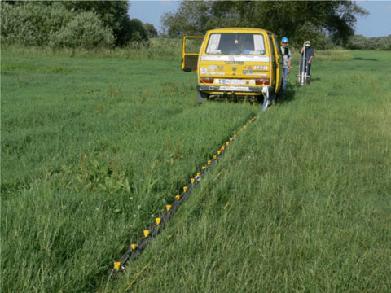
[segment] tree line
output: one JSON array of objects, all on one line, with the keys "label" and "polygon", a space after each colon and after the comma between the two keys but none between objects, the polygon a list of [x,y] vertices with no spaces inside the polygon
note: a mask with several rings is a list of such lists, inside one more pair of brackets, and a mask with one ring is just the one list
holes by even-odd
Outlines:
[{"label": "tree line", "polygon": [[[274,1],[182,1],[175,12],[166,13],[162,18],[162,23],[164,30],[164,35],[177,38],[184,33],[191,34],[203,34],[209,29],[220,27],[262,27],[274,32],[280,36],[288,36],[293,46],[299,46],[306,40],[311,40],[316,48],[332,48],[336,46],[342,46],[352,49],[391,49],[391,37],[375,38],[368,38],[353,34],[358,15],[364,15],[368,13],[355,1]],[[1,1],[1,40],[3,44],[13,44],[29,46],[69,47],[73,48],[120,47],[134,43],[148,45],[150,38],[159,36],[156,29],[152,24],[143,23],[137,19],[130,19],[128,13],[131,8],[128,1],[71,1]]]},{"label": "tree line", "polygon": [[391,50],[391,33],[390,35],[383,37],[367,37],[360,35],[355,35],[350,38],[349,39],[345,47],[348,49],[359,50]]},{"label": "tree line", "polygon": [[125,46],[133,42],[147,43],[150,37],[157,37],[157,32],[152,24],[145,24],[137,19],[130,19],[128,14],[129,8],[129,1],[44,1],[40,2],[20,1],[1,1],[1,38],[3,44],[15,44],[27,46],[69,47],[74,48],[81,47],[85,48]]},{"label": "tree line", "polygon": [[274,32],[280,36],[288,36],[294,45],[299,45],[309,38],[319,48],[338,45],[345,45],[354,34],[354,26],[357,20],[355,16],[369,13],[355,2],[351,1],[321,1],[317,2],[309,1],[214,1],[182,1],[177,11],[165,14],[162,21],[168,35],[175,36],[182,33],[195,34],[203,34],[209,29],[220,27],[261,27]]}]

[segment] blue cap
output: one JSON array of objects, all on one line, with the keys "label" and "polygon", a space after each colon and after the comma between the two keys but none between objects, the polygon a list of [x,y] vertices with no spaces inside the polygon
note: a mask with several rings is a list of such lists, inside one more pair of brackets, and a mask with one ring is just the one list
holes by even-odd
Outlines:
[{"label": "blue cap", "polygon": [[288,38],[286,37],[282,37],[282,42],[284,43],[288,43]]}]

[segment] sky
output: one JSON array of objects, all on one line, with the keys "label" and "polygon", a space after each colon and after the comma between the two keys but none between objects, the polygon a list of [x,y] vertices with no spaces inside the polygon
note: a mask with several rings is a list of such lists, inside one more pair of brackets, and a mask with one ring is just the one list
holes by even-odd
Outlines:
[{"label": "sky", "polygon": [[[369,11],[370,14],[366,16],[359,16],[356,25],[356,34],[359,34],[370,37],[391,35],[391,1],[356,1],[359,5]],[[152,23],[160,32],[161,28],[160,18],[163,14],[170,11],[174,12],[178,8],[180,1],[172,1],[168,0],[162,1],[152,1],[148,0],[140,1],[136,1],[130,0],[130,18],[137,18],[146,23]]]}]

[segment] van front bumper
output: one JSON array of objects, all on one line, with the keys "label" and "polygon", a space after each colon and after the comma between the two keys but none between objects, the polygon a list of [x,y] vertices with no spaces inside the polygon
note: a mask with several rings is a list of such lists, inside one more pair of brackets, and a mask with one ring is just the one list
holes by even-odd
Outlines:
[{"label": "van front bumper", "polygon": [[232,93],[233,92],[245,92],[261,94],[263,90],[263,87],[243,86],[228,86],[210,85],[198,85],[196,90],[203,91],[222,92]]}]

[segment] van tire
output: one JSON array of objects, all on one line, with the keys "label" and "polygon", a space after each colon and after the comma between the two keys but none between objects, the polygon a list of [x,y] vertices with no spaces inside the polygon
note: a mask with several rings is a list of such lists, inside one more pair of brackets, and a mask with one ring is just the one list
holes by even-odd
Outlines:
[{"label": "van tire", "polygon": [[198,90],[197,101],[199,104],[203,103],[207,101],[209,97],[209,94],[207,94],[199,91]]}]

